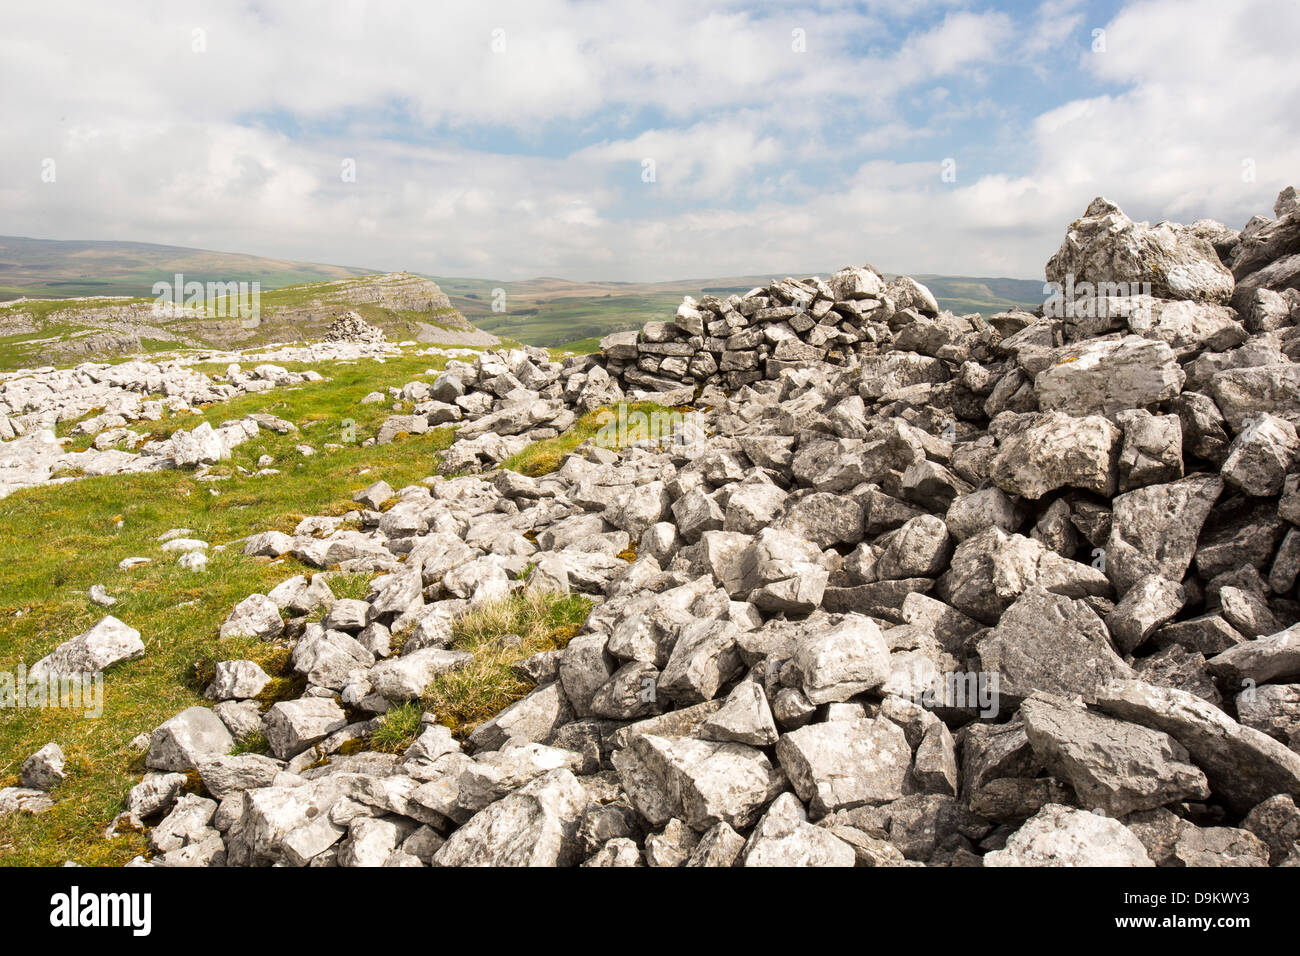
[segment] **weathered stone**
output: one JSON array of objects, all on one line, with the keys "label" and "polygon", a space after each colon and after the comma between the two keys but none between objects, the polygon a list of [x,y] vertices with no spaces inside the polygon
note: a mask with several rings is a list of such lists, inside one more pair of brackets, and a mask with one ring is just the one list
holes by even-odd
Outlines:
[{"label": "weathered stone", "polygon": [[1039,691],[1055,694],[1080,695],[1090,703],[1110,679],[1132,676],[1132,672],[1111,647],[1106,626],[1087,603],[1036,587],[1027,591],[1004,613],[997,626],[977,642],[983,669],[999,674],[999,694],[1012,700],[1027,698]]},{"label": "weathered stone", "polygon": [[246,660],[218,661],[213,680],[204,691],[204,696],[210,699],[220,701],[225,700],[254,698],[264,689],[271,679],[256,662]]},{"label": "weathered stone", "polygon": [[855,865],[856,855],[852,846],[837,837],[829,830],[809,824],[803,807],[793,794],[786,793],[777,798],[754,829],[745,845],[740,864],[747,867],[837,866],[850,867]]},{"label": "weathered stone", "polygon": [[1175,845],[1173,856],[1178,865],[1193,867],[1266,867],[1269,861],[1269,848],[1264,842],[1248,830],[1226,827],[1187,827],[1182,832]]},{"label": "weathered stone", "polygon": [[184,771],[196,768],[199,761],[207,756],[227,754],[234,745],[234,739],[222,721],[209,708],[196,706],[187,709],[155,728],[152,733],[146,763],[151,768],[170,771]]},{"label": "weathered stone", "polygon": [[457,670],[466,665],[474,657],[470,652],[429,647],[416,650],[404,655],[382,661],[369,670],[367,678],[376,691],[390,701],[400,702],[420,697],[437,676]]},{"label": "weathered stone", "polygon": [[145,655],[145,646],[138,631],[112,616],[106,616],[89,630],[57,647],[52,653],[32,664],[28,671],[28,678],[35,680],[55,676],[82,677],[100,672],[117,663],[137,659]]},{"label": "weathered stone", "polygon": [[949,571],[941,581],[942,589],[939,595],[959,611],[983,623],[995,624],[1006,609],[1029,588],[1037,587],[1068,597],[1104,596],[1110,592],[1110,584],[1105,574],[1094,567],[1064,558],[1046,549],[1041,543],[1018,534],[1008,535],[996,528],[990,528],[961,543],[955,550]]},{"label": "weathered stone", "polygon": [[984,856],[984,865],[995,867],[1022,866],[1103,866],[1148,867],[1154,866],[1143,845],[1133,833],[1116,820],[1085,811],[1049,803],[1008,838],[1005,848]]},{"label": "weathered stone", "polygon": [[1184,799],[1203,799],[1210,796],[1204,773],[1187,761],[1187,751],[1164,733],[1088,711],[1081,706],[1044,695],[1036,695],[1024,701],[1020,708],[1029,740],[1037,756],[1054,775],[1070,782],[1085,809],[1103,809],[1109,816],[1120,817],[1134,811],[1150,809]]},{"label": "weathered stone", "polygon": [[1239,724],[1222,711],[1198,697],[1185,691],[1154,686],[1133,680],[1119,680],[1099,689],[1096,696],[1098,706],[1107,713],[1164,732],[1180,743],[1209,780],[1211,791],[1242,814],[1263,800],[1280,793],[1300,796],[1300,756],[1266,735]]},{"label": "weathered stone", "polygon": [[1170,484],[1152,485],[1123,494],[1115,499],[1110,537],[1104,550],[1106,558],[1105,571],[1122,595],[1148,574],[1159,574],[1169,581],[1181,582],[1196,552],[1198,536],[1223,488],[1222,478],[1210,475],[1195,475]]},{"label": "weathered stone", "polygon": [[889,720],[880,718],[875,720],[838,721],[811,725],[786,733],[777,743],[776,754],[793,787],[815,816],[821,816],[841,808],[885,803],[903,796],[912,756],[902,729]]},{"label": "weathered stone", "polygon": [[263,720],[264,732],[273,754],[281,759],[293,757],[347,724],[346,714],[332,699],[315,697],[275,703],[266,713]]},{"label": "weathered stone", "polygon": [[25,759],[20,768],[21,787],[45,791],[52,790],[64,781],[66,776],[65,769],[65,755],[57,743],[50,742]]},{"label": "weathered stone", "polygon": [[220,628],[220,638],[237,637],[251,637],[269,641],[283,633],[284,623],[280,613],[280,609],[270,597],[260,594],[253,594],[237,604]]},{"label": "weathered stone", "polygon": [[1300,623],[1269,636],[1243,642],[1211,658],[1208,662],[1210,672],[1227,680],[1238,682],[1248,680],[1257,683],[1281,682],[1300,676]]},{"label": "weathered stone", "polygon": [[1229,448],[1227,457],[1222,466],[1222,474],[1226,481],[1252,496],[1270,496],[1280,493],[1287,473],[1291,468],[1300,449],[1300,438],[1291,422],[1265,413],[1249,420]]},{"label": "weathered stone", "polygon": [[578,830],[587,797],[581,785],[569,770],[556,768],[479,812],[456,831],[432,858],[436,866],[539,866],[572,865],[581,858]]},{"label": "weathered stone", "polygon": [[1150,294],[1161,298],[1201,300],[1226,304],[1233,294],[1233,275],[1224,267],[1209,242],[1169,223],[1150,224],[1130,220],[1118,206],[1099,196],[1092,201],[1081,218],[1073,222],[1059,250],[1050,258],[1046,269],[1047,281],[1056,283],[1063,289],[1089,282],[1097,295],[1114,294],[1117,282],[1122,294],[1135,294],[1135,289],[1149,286]]},{"label": "weathered stone", "polygon": [[1118,457],[1122,432],[1103,417],[1096,415],[1078,418],[1065,414],[1051,413],[1042,417],[1001,444],[993,466],[993,479],[1004,492],[1036,499],[1058,488],[1075,487],[1109,495],[1116,490]]},{"label": "weathered stone", "polygon": [[1110,415],[1126,409],[1141,408],[1174,398],[1181,390],[1186,377],[1173,350],[1163,341],[1127,336],[1118,340],[1094,339],[1058,350],[1050,358],[1050,367],[1038,374],[1034,383],[1040,407],[1046,412],[1062,412],[1075,416]]},{"label": "weathered stone", "polygon": [[849,615],[840,624],[828,629],[812,628],[800,639],[792,659],[792,665],[799,677],[801,687],[808,700],[815,704],[847,700],[855,695],[880,686],[890,675],[889,648],[876,623],[870,618],[859,615]]}]

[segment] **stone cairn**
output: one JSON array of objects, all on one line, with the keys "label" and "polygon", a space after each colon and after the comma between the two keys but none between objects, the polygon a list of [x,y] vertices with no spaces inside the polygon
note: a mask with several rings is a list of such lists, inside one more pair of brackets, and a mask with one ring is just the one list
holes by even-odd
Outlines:
[{"label": "stone cairn", "polygon": [[376,344],[385,342],[385,335],[382,330],[368,323],[355,311],[348,311],[334,320],[324,334],[323,340],[327,342],[338,342]]}]

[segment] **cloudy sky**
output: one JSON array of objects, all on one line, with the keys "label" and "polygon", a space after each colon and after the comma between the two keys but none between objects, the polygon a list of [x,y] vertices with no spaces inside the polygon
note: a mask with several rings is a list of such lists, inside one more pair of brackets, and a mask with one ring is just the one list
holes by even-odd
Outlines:
[{"label": "cloudy sky", "polygon": [[628,280],[821,271],[867,260],[886,270],[1038,278],[1068,223],[1102,193],[1137,218],[1189,221],[1208,215],[1238,227],[1300,176],[1300,71],[1294,66],[1300,7],[1294,0],[1206,0],[808,3],[554,0],[233,2],[45,0],[8,8],[0,35],[0,234],[60,239],[128,239],[368,267],[506,279],[543,275]]}]

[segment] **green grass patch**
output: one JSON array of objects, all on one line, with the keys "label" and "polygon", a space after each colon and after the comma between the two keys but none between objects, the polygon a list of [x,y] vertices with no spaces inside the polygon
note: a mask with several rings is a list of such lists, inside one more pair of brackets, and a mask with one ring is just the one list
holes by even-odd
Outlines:
[{"label": "green grass patch", "polygon": [[370,743],[372,749],[382,752],[395,753],[402,753],[413,743],[419,733],[424,712],[420,703],[409,701],[390,710],[380,718],[379,724],[372,734]]},{"label": "green grass patch", "polygon": [[[534,442],[502,463],[501,467],[532,477],[548,474],[559,468],[565,455],[569,454],[585,441],[596,438],[606,426],[617,423],[618,406],[605,406],[582,415],[567,431],[553,438]],[[650,402],[635,402],[626,404],[628,417],[640,411],[648,417],[681,414],[680,410]],[[627,443],[627,439],[638,440],[647,436],[630,429],[627,435],[613,428],[602,442],[602,446],[616,451]]]},{"label": "green grass patch", "polygon": [[600,350],[601,335],[568,342],[558,347],[548,349],[553,360],[561,360],[568,355],[580,355],[596,353]]},{"label": "green grass patch", "polygon": [[[462,669],[437,677],[424,696],[423,706],[462,740],[474,728],[532,690],[534,685],[515,672],[513,664],[535,654],[564,647],[578,633],[593,603],[581,595],[524,592],[493,601],[464,615],[454,623],[452,647],[471,652],[475,657]],[[520,640],[502,640],[509,635],[516,635]]]}]

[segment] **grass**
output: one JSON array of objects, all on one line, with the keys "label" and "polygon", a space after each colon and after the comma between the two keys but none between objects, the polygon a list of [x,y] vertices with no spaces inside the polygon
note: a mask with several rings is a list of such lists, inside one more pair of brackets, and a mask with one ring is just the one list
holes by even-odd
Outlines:
[{"label": "grass", "polygon": [[[514,671],[513,664],[540,652],[564,648],[585,621],[593,602],[579,595],[526,592],[492,602],[457,619],[453,628],[453,647],[475,655],[465,668],[437,677],[424,696],[423,706],[460,739],[506,706],[526,695],[534,686]],[[520,642],[502,642],[505,635],[518,635]]]},{"label": "grass", "polygon": [[569,342],[557,347],[550,348],[549,351],[553,360],[561,360],[568,355],[582,355],[595,353],[599,351],[602,336],[594,336]]},{"label": "grass", "polygon": [[[518,674],[513,665],[534,654],[564,648],[586,620],[593,602],[577,594],[522,592],[492,601],[460,617],[454,624],[451,647],[472,653],[474,658],[462,669],[436,677],[420,702],[407,702],[384,715],[370,742],[375,749],[397,753],[404,751],[418,736],[423,714],[427,711],[463,741],[478,725],[526,695],[536,686]],[[501,640],[509,635],[516,635],[519,642]]]},{"label": "grass", "polygon": [[[47,741],[58,741],[68,758],[68,779],[55,791],[56,807],[36,817],[17,814],[0,819],[0,865],[58,865],[68,858],[87,865],[120,865],[144,849],[144,836],[129,833],[106,842],[101,836],[144,769],[128,742],[185,708],[201,702],[202,679],[209,662],[240,657],[255,659],[277,678],[270,695],[291,692],[282,649],[256,642],[219,640],[216,631],[234,604],[252,592],[264,593],[287,577],[312,571],[289,557],[273,560],[242,556],[238,547],[211,552],[207,570],[195,573],[178,568],[175,555],[161,552],[156,537],[173,527],[185,527],[215,546],[267,529],[290,532],[303,516],[352,511],[351,494],[381,477],[398,489],[432,474],[455,435],[446,427],[379,446],[360,446],[391,410],[385,405],[358,405],[366,392],[402,385],[441,362],[434,355],[412,357],[320,367],[330,381],[250,395],[185,416],[151,424],[162,432],[262,410],[307,427],[283,437],[265,431],[235,450],[233,459],[212,469],[229,480],[203,483],[187,471],[85,478],[70,486],[25,489],[0,501],[0,672],[15,673],[110,613],[141,632],[147,656],[112,667],[104,677],[104,717],[90,720],[69,709],[10,709],[0,715],[0,786],[17,785],[20,763]],[[107,611],[91,603],[84,592],[98,582],[119,600]],[[238,464],[253,472],[260,454],[272,455],[279,475],[259,477],[241,474]],[[336,579],[330,586],[347,597],[364,591],[365,575],[352,582]],[[152,563],[127,573],[116,567],[127,556],[152,557]],[[343,418],[355,419],[357,443],[340,442]],[[293,449],[300,441],[314,445],[318,454],[304,458]]]},{"label": "grass", "polygon": [[[595,438],[616,413],[615,406],[605,406],[582,415],[568,430],[554,438],[535,442],[504,461],[500,467],[531,477],[536,477],[554,472],[562,464],[564,456],[572,452],[585,441]],[[678,415],[683,411],[651,402],[633,402],[626,405],[628,418],[640,411],[653,421],[652,415]],[[615,451],[628,443],[648,436],[644,434],[617,434],[602,445]]]},{"label": "grass", "polygon": [[424,710],[416,701],[409,701],[383,714],[378,726],[371,736],[371,748],[380,752],[401,753],[405,751],[419,734]]}]

